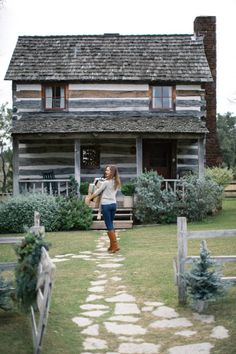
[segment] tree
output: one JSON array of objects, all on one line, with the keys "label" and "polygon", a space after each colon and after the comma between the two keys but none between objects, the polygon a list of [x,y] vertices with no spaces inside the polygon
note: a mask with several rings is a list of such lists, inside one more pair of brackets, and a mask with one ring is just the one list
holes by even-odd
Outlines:
[{"label": "tree", "polygon": [[0,172],[2,175],[2,182],[0,188],[1,189],[3,193],[7,192],[8,178],[11,174],[12,166],[12,149],[11,138],[12,116],[12,110],[8,108],[7,109],[7,104],[2,104],[0,108]]},{"label": "tree", "polygon": [[230,113],[229,112],[223,115],[218,114],[217,117],[217,130],[221,153],[222,153],[223,163],[227,168],[235,169],[236,167],[236,116],[234,116]]}]

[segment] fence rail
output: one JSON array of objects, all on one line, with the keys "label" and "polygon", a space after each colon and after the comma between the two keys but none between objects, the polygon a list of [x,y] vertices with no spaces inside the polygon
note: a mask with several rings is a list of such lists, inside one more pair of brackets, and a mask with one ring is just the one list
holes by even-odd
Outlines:
[{"label": "fence rail", "polygon": [[61,195],[68,196],[69,192],[69,179],[34,179],[30,180],[19,180],[20,192],[21,193],[39,193],[53,195]]},{"label": "fence rail", "polygon": [[[185,264],[190,263],[194,260],[199,258],[199,256],[188,256],[187,245],[188,239],[202,239],[224,237],[236,237],[236,229],[220,230],[193,231],[187,231],[187,221],[185,217],[177,217],[177,231],[178,253],[177,258],[175,257],[173,262],[175,275],[176,284],[178,287],[178,298],[179,304],[185,304],[187,299],[187,293],[186,284],[184,279],[185,269]],[[221,256],[215,256],[210,258],[220,263],[236,262],[236,255],[229,255],[225,256],[219,255]],[[236,276],[230,276],[228,277],[222,277],[223,280],[230,281],[233,283],[236,283]]]}]

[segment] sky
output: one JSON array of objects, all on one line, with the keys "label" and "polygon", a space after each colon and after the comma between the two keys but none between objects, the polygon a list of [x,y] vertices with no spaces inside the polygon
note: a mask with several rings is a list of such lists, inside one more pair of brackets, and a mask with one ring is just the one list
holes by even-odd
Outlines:
[{"label": "sky", "polygon": [[4,0],[4,4],[0,11],[0,104],[8,102],[10,107],[12,103],[11,98],[11,81],[3,81],[17,40],[18,35],[71,35],[112,33],[129,34],[193,34],[193,20],[198,16],[216,16],[217,22],[217,113],[224,114],[229,111],[236,116],[236,42],[235,38],[236,32],[236,0],[226,0],[222,1],[210,0],[147,0],[143,1],[137,0],[68,0],[64,1],[56,0]]}]

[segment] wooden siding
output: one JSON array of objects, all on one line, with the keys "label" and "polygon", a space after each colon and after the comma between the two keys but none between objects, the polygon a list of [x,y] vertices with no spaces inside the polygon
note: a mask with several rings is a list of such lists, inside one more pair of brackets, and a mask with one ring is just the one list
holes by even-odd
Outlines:
[{"label": "wooden siding", "polygon": [[191,171],[192,172],[198,173],[199,165],[198,145],[198,141],[196,140],[178,140],[177,145],[177,177],[181,177],[184,173]]},{"label": "wooden siding", "polygon": [[109,164],[113,164],[117,165],[122,181],[122,183],[132,178],[136,177],[137,172],[136,163],[136,139],[116,139],[104,141],[105,140],[93,140],[91,143],[91,139],[80,139],[81,146],[85,146],[94,145],[99,146],[100,152],[100,169],[81,169],[81,181],[87,180],[92,181],[95,177],[102,176],[105,166]]},{"label": "wooden siding", "polygon": [[74,175],[74,140],[49,140],[43,139],[41,140],[21,140],[19,146],[19,173],[20,179],[34,179],[43,178],[43,173],[48,171],[52,169],[56,178],[67,178],[71,175]]},{"label": "wooden siding", "polygon": [[[148,111],[149,109],[151,97],[151,91],[148,84],[72,84],[72,83],[68,85],[67,98],[68,96],[67,109],[69,112],[104,111]],[[204,93],[205,92],[201,87],[201,85],[176,85],[176,112],[181,112],[189,114],[198,112],[199,114],[203,114],[206,105]],[[35,112],[43,110],[42,101],[42,88],[41,84],[16,84],[14,95],[14,104],[17,108],[19,112]]]},{"label": "wooden siding", "polygon": [[136,110],[147,111],[149,108],[149,102],[150,100],[148,90],[148,85],[112,84],[70,84],[68,92],[69,99],[68,102],[68,107],[69,111],[117,111]]},{"label": "wooden siding", "polygon": [[183,112],[190,113],[190,112],[194,113],[204,111],[205,107],[204,92],[204,90],[202,90],[201,85],[177,85],[176,88],[176,112]]},{"label": "wooden siding", "polygon": [[18,112],[30,112],[41,111],[42,105],[42,100],[41,91],[42,89],[41,84],[16,84],[16,85],[15,89],[13,93],[14,97],[14,106],[17,108]]}]

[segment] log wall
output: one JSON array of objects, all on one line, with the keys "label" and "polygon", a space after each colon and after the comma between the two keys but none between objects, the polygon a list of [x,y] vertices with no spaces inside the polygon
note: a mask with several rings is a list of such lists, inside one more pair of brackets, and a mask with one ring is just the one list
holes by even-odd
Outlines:
[{"label": "log wall", "polygon": [[[67,92],[67,111],[72,112],[107,111],[150,111],[151,91],[149,84],[69,84]],[[176,85],[176,112],[181,112],[187,114],[198,112],[199,115],[203,115],[205,111],[205,107],[204,90],[202,90],[201,85]],[[43,110],[43,105],[42,84],[16,84],[13,91],[14,101],[14,106],[16,106],[19,112],[38,112]]]}]

